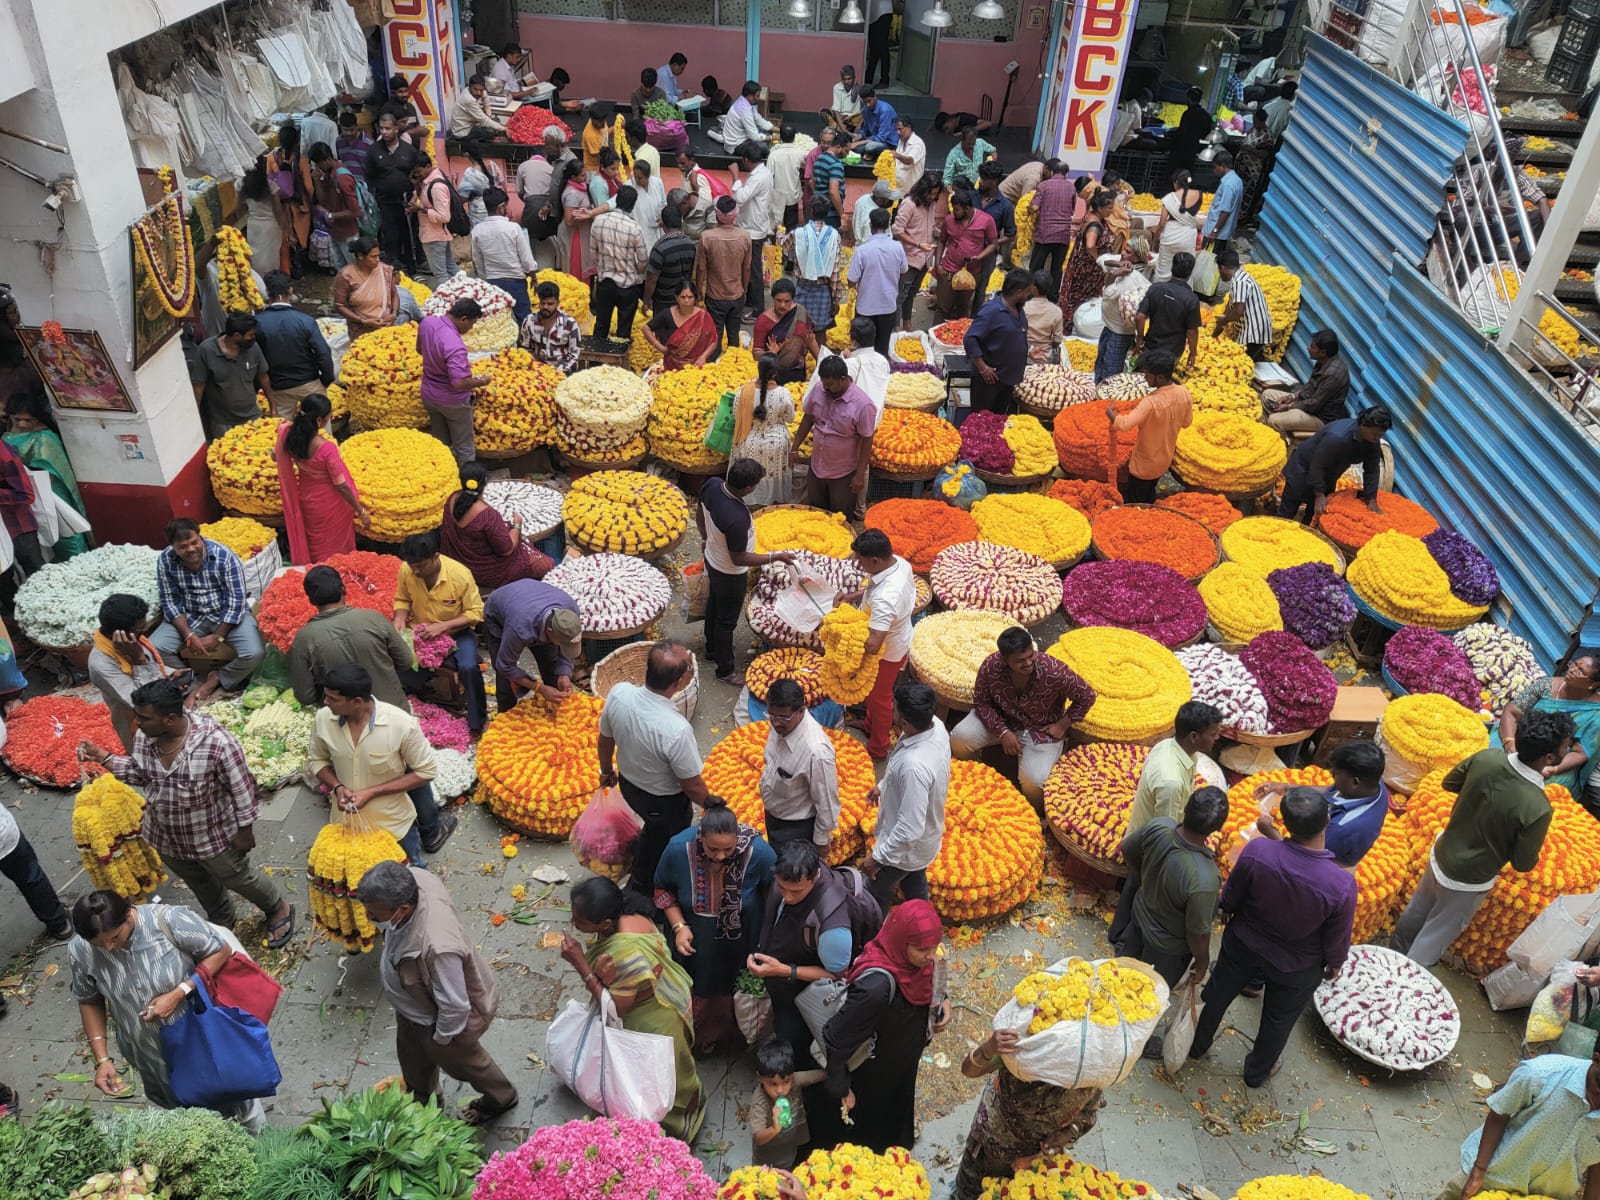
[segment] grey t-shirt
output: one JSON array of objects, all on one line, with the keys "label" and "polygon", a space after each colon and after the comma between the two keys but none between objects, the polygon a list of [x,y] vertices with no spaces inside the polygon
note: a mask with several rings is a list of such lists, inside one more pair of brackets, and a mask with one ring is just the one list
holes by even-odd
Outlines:
[{"label": "grey t-shirt", "polygon": [[214,440],[231,428],[262,416],[257,404],[257,379],[267,369],[263,351],[253,342],[235,357],[224,352],[218,335],[199,343],[191,368],[191,383],[203,388],[200,400],[202,418],[207,438]]},{"label": "grey t-shirt", "polygon": [[701,773],[702,763],[691,726],[667,698],[638,685],[623,683],[616,685],[607,696],[599,721],[599,731],[616,742],[616,767],[621,777],[637,788],[656,796],[673,796],[682,792],[680,780],[693,778]]},{"label": "grey t-shirt", "polygon": [[1181,838],[1176,821],[1169,817],[1157,817],[1146,823],[1125,841],[1124,853],[1131,865],[1137,864],[1140,886],[1132,908],[1148,950],[1165,954],[1179,954],[1187,950],[1189,934],[1208,934],[1215,918],[1221,879],[1214,858],[1205,848],[1192,846]]}]

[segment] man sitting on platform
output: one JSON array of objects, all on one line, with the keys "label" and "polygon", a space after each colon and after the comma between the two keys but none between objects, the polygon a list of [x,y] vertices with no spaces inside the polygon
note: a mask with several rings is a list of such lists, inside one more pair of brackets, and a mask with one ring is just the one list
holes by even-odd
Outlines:
[{"label": "man sitting on platform", "polygon": [[167,549],[161,553],[157,566],[158,592],[163,620],[150,639],[168,666],[182,666],[184,654],[212,660],[223,642],[234,651],[234,657],[210,671],[192,696],[193,703],[205,700],[219,688],[229,693],[240,691],[265,655],[265,645],[248,605],[242,561],[231,549],[203,537],[196,522],[189,518],[175,518],[166,526]]}]

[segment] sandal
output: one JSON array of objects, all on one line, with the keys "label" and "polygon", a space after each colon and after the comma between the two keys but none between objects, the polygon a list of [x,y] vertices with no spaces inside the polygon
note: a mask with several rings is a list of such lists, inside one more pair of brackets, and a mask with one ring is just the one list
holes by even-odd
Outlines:
[{"label": "sandal", "polygon": [[[277,950],[287,945],[294,936],[296,921],[296,907],[291,903],[286,916],[268,923],[267,928],[268,937],[266,944],[268,949]],[[275,935],[276,930],[284,931]]]},{"label": "sandal", "polygon": [[519,1098],[515,1094],[511,1101],[503,1106],[490,1107],[482,1097],[467,1104],[461,1111],[459,1119],[470,1126],[481,1126],[491,1123],[516,1107]]},{"label": "sandal", "polygon": [[440,814],[440,820],[438,828],[434,835],[423,842],[423,849],[430,855],[437,853],[445,844],[456,830],[458,825],[458,817],[454,812],[447,809]]}]

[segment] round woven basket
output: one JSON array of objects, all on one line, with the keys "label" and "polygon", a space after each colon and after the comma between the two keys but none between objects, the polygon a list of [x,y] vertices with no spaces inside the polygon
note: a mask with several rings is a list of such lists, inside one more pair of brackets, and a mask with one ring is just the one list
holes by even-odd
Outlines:
[{"label": "round woven basket", "polygon": [[926,611],[933,604],[934,596],[930,582],[926,575],[916,575],[915,580],[915,590],[916,598],[913,610],[913,616]]},{"label": "round woven basket", "polygon": [[945,465],[927,472],[896,472],[874,466],[870,468],[872,474],[882,479],[896,482],[911,483],[930,483],[937,477],[938,472],[951,464]]},{"label": "round woven basket", "polygon": [[225,517],[251,519],[270,528],[282,530],[285,526],[285,517],[281,511],[274,514],[263,514],[253,513],[223,507],[222,511]]},{"label": "round woven basket", "polygon": [[[1138,503],[1121,505],[1116,507],[1156,511],[1183,518],[1198,527],[1210,541],[1214,556],[1211,563],[1197,574],[1186,577],[1190,583],[1196,583],[1221,561],[1222,553],[1218,537],[1201,522],[1185,514],[1151,504]],[[1093,536],[1093,522],[1091,522],[1091,534],[1090,551],[1098,561],[1115,561],[1105,554]]]},{"label": "round woven basket", "polygon": [[[651,644],[640,642],[621,647],[609,654],[593,667],[589,683],[590,692],[603,700],[617,683],[626,682],[643,686]],[[691,669],[689,683],[671,698],[672,705],[687,719],[692,719],[696,710],[699,687],[698,657],[691,655]]]},{"label": "round woven basket", "polygon": [[659,453],[652,451],[654,458],[664,465],[681,474],[707,478],[725,476],[728,464],[726,457],[722,462],[714,464],[689,464],[674,460]]},{"label": "round woven basket", "polygon": [[81,785],[77,782],[63,785],[46,780],[41,777],[22,771],[13,764],[9,755],[0,750],[0,761],[18,778],[41,788],[66,791],[75,790]]},{"label": "round woven basket", "polygon": [[1314,731],[1310,730],[1278,734],[1256,734],[1234,729],[1231,735],[1235,740],[1247,744],[1271,748],[1280,747],[1299,743],[1310,737]]},{"label": "round woven basket", "polygon": [[1061,410],[1045,406],[1032,404],[1025,401],[1017,400],[1019,411],[1027,415],[1033,416],[1048,426],[1052,423]]},{"label": "round woven basket", "polygon": [[1347,583],[1347,589],[1350,595],[1352,602],[1358,613],[1367,617],[1382,627],[1392,632],[1396,632],[1404,627],[1404,622],[1395,619],[1374,608],[1367,602]]},{"label": "round woven basket", "polygon": [[536,443],[524,449],[513,449],[493,450],[480,447],[475,447],[475,454],[478,459],[489,461],[508,461],[525,456],[539,447]]},{"label": "round woven basket", "polygon": [[1024,476],[996,473],[974,468],[974,473],[987,484],[1024,490],[1036,487],[1050,479],[1051,471]]},{"label": "round woven basket", "polygon": [[1385,686],[1393,693],[1396,698],[1408,695],[1409,691],[1395,679],[1387,665],[1383,664],[1380,669],[1382,679]]},{"label": "round woven basket", "polygon": [[964,712],[971,711],[974,703],[972,699],[956,697],[944,692],[931,680],[921,675],[914,660],[908,660],[907,666],[910,673],[917,680],[928,685],[934,692],[938,702],[947,708]]},{"label": "round woven basket", "polygon": [[570,454],[563,453],[562,458],[568,466],[588,471],[623,470],[637,469],[647,456],[643,453],[621,460],[597,461],[582,459]]},{"label": "round woven basket", "polygon": [[1227,639],[1215,625],[1208,620],[1204,632],[1205,639],[1227,653],[1236,655],[1241,652],[1247,643],[1238,642]]},{"label": "round woven basket", "polygon": [[1114,878],[1127,878],[1130,868],[1124,863],[1118,863],[1095,856],[1077,845],[1066,832],[1047,821],[1046,825],[1052,835],[1067,853],[1090,868]]},{"label": "round woven basket", "polygon": [[[1343,578],[1348,562],[1348,556],[1334,540],[1319,530],[1305,525],[1300,525],[1301,529],[1325,543],[1336,557],[1335,573]],[[1218,543],[1222,561],[1231,561],[1226,551],[1221,545],[1220,539],[1214,538]],[[1268,517],[1257,517],[1258,520],[1287,520],[1286,518]],[[1298,522],[1289,522],[1298,525]]]},{"label": "round woven basket", "polygon": [[903,411],[912,411],[928,413],[935,412],[944,405],[944,398],[940,397],[929,400],[910,403],[902,403],[886,404],[886,408]]}]

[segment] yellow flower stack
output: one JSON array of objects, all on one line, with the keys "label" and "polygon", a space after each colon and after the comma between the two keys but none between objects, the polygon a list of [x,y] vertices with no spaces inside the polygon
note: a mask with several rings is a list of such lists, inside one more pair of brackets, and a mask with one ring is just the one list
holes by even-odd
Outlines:
[{"label": "yellow flower stack", "polygon": [[970,510],[982,539],[1035,554],[1061,570],[1075,562],[1087,550],[1091,537],[1091,526],[1083,513],[1062,501],[1038,493],[992,494],[975,503]]},{"label": "yellow flower stack", "polygon": [[1122,863],[1121,842],[1125,835],[1133,799],[1149,750],[1146,746],[1106,742],[1073,746],[1060,757],[1044,785],[1045,816],[1052,828],[1087,855],[1114,864]]},{"label": "yellow flower stack", "polygon": [[1448,578],[1421,539],[1388,529],[1373,536],[1360,551],[1348,570],[1348,581],[1355,594],[1370,607],[1395,622],[1449,630],[1459,629],[1478,620],[1487,612],[1487,606],[1470,605],[1453,595]]},{"label": "yellow flower stack", "polygon": [[260,516],[276,516],[282,513],[282,498],[274,455],[279,420],[269,417],[254,420],[234,427],[209,444],[206,456],[213,492],[219,504],[226,510]]},{"label": "yellow flower stack", "polygon": [[1013,266],[1026,267],[1031,255],[1037,223],[1037,215],[1032,211],[1031,206],[1035,193],[1031,191],[1021,197],[1015,207],[1016,236],[1011,251],[1011,258]]},{"label": "yellow flower stack", "polygon": [[956,459],[960,451],[960,435],[953,425],[930,413],[886,408],[871,441],[870,456],[872,469],[891,474],[929,478]]},{"label": "yellow flower stack", "polygon": [[141,794],[108,773],[102,773],[81,788],[74,799],[72,830],[82,863],[95,889],[110,890],[138,904],[155,893],[157,887],[168,879],[159,856],[140,833],[145,802]]},{"label": "yellow flower stack", "polygon": [[1221,547],[1227,559],[1238,564],[1264,579],[1274,570],[1316,561],[1324,562],[1336,571],[1340,571],[1340,558],[1333,546],[1297,522],[1275,517],[1246,517],[1229,525],[1220,536]]},{"label": "yellow flower stack", "polygon": [[1012,415],[1006,420],[1002,433],[1003,439],[1013,452],[1014,460],[1011,475],[1022,478],[1049,474],[1057,466],[1057,456],[1052,436],[1035,416],[1027,415]]},{"label": "yellow flower stack", "polygon": [[810,708],[825,698],[820,676],[821,656],[815,652],[801,647],[783,647],[763,653],[752,660],[745,673],[746,685],[752,697],[765,704],[768,692],[773,684],[784,679],[792,680],[803,689],[805,707]]},{"label": "yellow flower stack", "polygon": [[403,271],[397,274],[397,287],[408,292],[416,302],[419,307],[426,303],[432,296],[432,289],[409,276]]},{"label": "yellow flower stack", "polygon": [[447,315],[455,303],[463,299],[475,300],[483,314],[461,338],[468,352],[499,352],[516,345],[519,332],[513,309],[514,301],[510,294],[492,283],[463,272],[459,272],[438,287],[423,308],[424,316]]},{"label": "yellow flower stack", "polygon": [[1015,986],[1012,995],[1018,1006],[1035,1010],[1027,1032],[1033,1036],[1063,1021],[1076,1023],[1087,1017],[1091,1023],[1111,1027],[1148,1020],[1158,1015],[1163,1006],[1149,975],[1111,959],[1095,962],[1076,958],[1059,974],[1046,971],[1032,972]]},{"label": "yellow flower stack", "polygon": [[1191,372],[1180,369],[1178,378],[1190,392],[1196,408],[1201,412],[1225,412],[1257,418],[1262,410],[1259,394],[1251,384],[1255,367],[1245,348],[1229,337],[1214,337],[1207,329],[1200,332],[1196,368]]},{"label": "yellow flower stack", "polygon": [[1064,1154],[1038,1156],[1031,1160],[1026,1168],[1009,1177],[986,1178],[978,1200],[1074,1200],[1078,1197],[1093,1197],[1097,1200],[1153,1200],[1156,1194],[1148,1185],[1073,1159]]},{"label": "yellow flower stack", "polygon": [[1233,1200],[1372,1200],[1366,1193],[1359,1193],[1329,1180],[1313,1176],[1276,1175],[1258,1178],[1247,1183],[1234,1195]]},{"label": "yellow flower stack", "polygon": [[501,454],[521,453],[549,443],[554,435],[553,393],[564,377],[556,367],[537,361],[525,350],[511,348],[474,367],[476,371],[490,374],[491,382],[488,387],[476,392],[473,413],[474,439],[477,451]]},{"label": "yellow flower stack", "polygon": [[554,282],[560,290],[559,303],[561,311],[578,322],[581,331],[586,334],[593,332],[594,316],[590,309],[591,292],[589,286],[576,277],[564,272],[547,269],[538,272],[530,285],[530,298],[537,307],[535,291],[538,285],[547,282]]},{"label": "yellow flower stack", "polygon": [[891,188],[897,187],[897,165],[894,152],[890,150],[883,150],[877,157],[874,163],[873,172],[874,178],[888,183]]},{"label": "yellow flower stack", "polygon": [[1250,263],[1241,269],[1260,285],[1267,304],[1273,331],[1268,360],[1275,362],[1282,360],[1298,318],[1301,294],[1301,281],[1298,276],[1279,266],[1262,263]]},{"label": "yellow flower stack", "polygon": [[1284,628],[1278,600],[1263,576],[1236,562],[1223,562],[1201,579],[1198,589],[1207,610],[1208,620],[1226,642],[1247,643],[1260,633]]},{"label": "yellow flower stack", "polygon": [[343,940],[348,952],[367,952],[374,947],[376,929],[364,906],[354,898],[354,892],[368,869],[383,861],[406,862],[406,855],[392,835],[383,830],[369,827],[358,815],[348,817],[340,813],[319,832],[308,855],[309,890],[314,923],[334,937]]},{"label": "yellow flower stack", "polygon": [[200,530],[202,536],[225,546],[234,551],[242,560],[247,561],[273,542],[276,536],[273,530],[253,519],[241,517],[227,517],[218,521],[202,524]]},{"label": "yellow flower stack", "polygon": [[623,368],[603,365],[578,371],[561,382],[555,392],[556,424],[555,445],[565,454],[586,463],[624,463],[636,460],[646,452],[645,428],[653,397],[644,381]]},{"label": "yellow flower stack", "polygon": [[427,532],[439,526],[445,499],[459,487],[458,466],[446,445],[429,435],[412,429],[385,429],[359,434],[345,442],[341,452],[354,484],[372,516],[371,536],[376,540],[391,543],[403,541],[410,534]]},{"label": "yellow flower stack", "polygon": [[[350,414],[344,388],[338,383],[328,385],[324,390],[330,404],[330,416],[335,420],[347,419]],[[263,394],[258,394],[258,406],[264,415],[269,416],[273,415],[271,408]]]},{"label": "yellow flower stack", "polygon": [[769,1167],[755,1166],[745,1166],[732,1171],[717,1193],[717,1200],[782,1200],[780,1189],[782,1178],[777,1171]]},{"label": "yellow flower stack", "polygon": [[652,383],[653,399],[647,419],[646,434],[650,453],[670,466],[691,472],[713,469],[726,461],[727,456],[704,445],[724,392],[736,392],[755,377],[756,367],[753,357],[743,348],[728,349],[715,363],[659,373]]},{"label": "yellow flower stack", "polygon": [[640,314],[636,319],[630,335],[630,347],[628,355],[628,367],[633,371],[642,375],[648,368],[663,360],[663,355],[645,337],[644,330],[647,323]]},{"label": "yellow flower stack", "polygon": [[1192,697],[1188,673],[1171,650],[1143,634],[1109,627],[1094,627],[1068,630],[1049,648],[1049,653],[1072,668],[1095,689],[1097,700],[1079,728],[1091,739],[1125,742],[1150,742],[1169,733],[1179,708]]},{"label": "yellow flower stack", "polygon": [[689,508],[683,493],[666,480],[638,471],[597,471],[575,480],[563,503],[562,513],[568,535],[577,546],[588,552],[608,551],[648,557],[666,551],[682,539],[689,523]]},{"label": "yellow flower stack", "polygon": [[857,1200],[861,1197],[871,1197],[875,1200],[930,1200],[930,1186],[925,1169],[904,1148],[892,1147],[881,1155],[862,1146],[844,1143],[830,1150],[817,1149],[793,1171],[808,1200]]},{"label": "yellow flower stack", "polygon": [[1385,709],[1379,727],[1379,735],[1390,749],[1426,774],[1436,770],[1448,771],[1460,762],[1488,746],[1488,732],[1483,720],[1453,699],[1436,693],[1416,693],[1395,698]]},{"label": "yellow flower stack", "polygon": [[935,375],[924,372],[895,372],[890,375],[885,400],[886,408],[915,410],[929,412],[938,408],[944,401],[946,393],[946,384]]},{"label": "yellow flower stack", "polygon": [[356,340],[340,361],[340,384],[353,421],[363,429],[419,428],[428,425],[428,416],[421,402],[422,359],[416,350],[416,328],[410,324],[373,331]]},{"label": "yellow flower stack", "polygon": [[[214,241],[218,278],[219,297],[224,313],[255,313],[266,306],[266,299],[256,285],[252,274],[251,249],[242,232],[233,225],[223,225],[217,228]],[[277,269],[275,262],[266,269]]]},{"label": "yellow flower stack", "polygon": [[[1569,357],[1576,360],[1586,353],[1593,353],[1595,346],[1582,337],[1564,320],[1547,307],[1539,323],[1539,332]],[[1507,267],[1501,269],[1501,278],[1498,290],[1508,302],[1516,298],[1520,289],[1520,274],[1514,268]]]},{"label": "yellow flower stack", "polygon": [[842,559],[850,557],[853,533],[843,514],[805,508],[768,508],[756,512],[753,521],[756,537],[756,552],[763,553],[785,550],[808,550],[828,557]]},{"label": "yellow flower stack", "polygon": [[909,664],[916,677],[933,687],[942,699],[958,707],[970,707],[973,701],[976,674],[983,661],[997,649],[998,635],[1016,623],[1007,615],[976,610],[930,613],[913,627]]},{"label": "yellow flower stack", "polygon": [[1178,434],[1173,471],[1187,486],[1234,495],[1257,495],[1270,488],[1281,472],[1288,456],[1282,436],[1259,420],[1230,412],[1202,411],[1195,414],[1192,424]]},{"label": "yellow flower stack", "polygon": [[597,745],[601,699],[576,691],[557,706],[539,697],[526,698],[512,709],[495,714],[480,740],[477,761],[479,786],[475,799],[488,803],[495,817],[513,829],[541,837],[566,838],[599,784]]},{"label": "yellow flower stack", "polygon": [[839,604],[825,616],[818,632],[823,646],[823,658],[820,671],[823,690],[828,697],[846,706],[864,701],[871,692],[876,681],[881,654],[866,652],[866,642],[870,633],[867,613],[849,604]]}]

